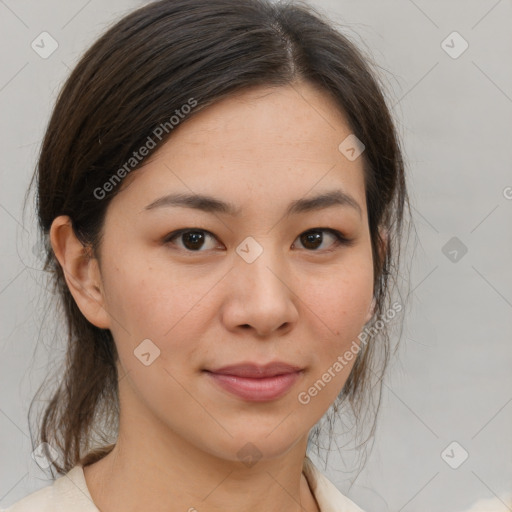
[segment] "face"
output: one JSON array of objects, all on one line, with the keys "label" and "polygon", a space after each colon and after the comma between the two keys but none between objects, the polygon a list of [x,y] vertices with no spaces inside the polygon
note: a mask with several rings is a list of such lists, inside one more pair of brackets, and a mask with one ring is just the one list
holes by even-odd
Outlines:
[{"label": "face", "polygon": [[[339,360],[354,343],[369,317],[373,288],[373,267],[365,194],[362,157],[350,162],[337,147],[352,131],[331,99],[304,82],[301,86],[249,89],[203,110],[175,130],[171,138],[139,169],[128,176],[107,210],[100,253],[101,288],[120,359],[121,429],[158,433],[225,460],[239,460],[239,450],[250,443],[266,458],[278,457],[304,438],[340,393],[355,360]],[[222,367],[252,363],[260,366],[275,362],[287,363],[300,371],[259,379],[222,374]],[[207,195],[217,202],[177,203],[167,195]],[[322,194],[332,194],[334,201],[303,202]],[[227,202],[235,212],[218,206]]]}]

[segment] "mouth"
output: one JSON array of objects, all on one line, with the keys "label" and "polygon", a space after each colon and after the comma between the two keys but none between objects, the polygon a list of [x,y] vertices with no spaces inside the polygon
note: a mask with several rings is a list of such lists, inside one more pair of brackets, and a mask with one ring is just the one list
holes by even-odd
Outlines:
[{"label": "mouth", "polygon": [[303,374],[304,368],[282,362],[276,362],[265,365],[259,365],[252,363],[243,363],[224,367],[212,370],[203,370],[217,386],[233,395],[248,401],[261,402],[275,400],[285,395]]}]

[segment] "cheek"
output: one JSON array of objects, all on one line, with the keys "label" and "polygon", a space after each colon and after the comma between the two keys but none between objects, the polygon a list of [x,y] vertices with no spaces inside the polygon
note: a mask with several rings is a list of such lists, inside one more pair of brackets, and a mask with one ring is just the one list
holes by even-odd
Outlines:
[{"label": "cheek", "polygon": [[343,386],[354,364],[359,349],[360,341],[358,337],[364,326],[373,295],[373,268],[371,258],[362,257],[353,259],[321,279],[302,279],[299,295],[306,304],[304,311],[307,315],[312,329],[309,336],[313,344],[310,348],[314,361],[310,386],[320,378],[319,389],[328,382],[326,391],[322,391],[320,401],[330,401],[334,399]]},{"label": "cheek", "polygon": [[108,310],[112,319],[112,332],[121,353],[125,353],[125,359],[133,356],[133,352],[143,340],[150,339],[160,350],[160,363],[170,359],[174,361],[173,366],[177,366],[177,360],[188,357],[194,348],[189,339],[200,338],[201,318],[204,324],[205,313],[201,298],[205,296],[214,283],[205,276],[198,276],[193,280],[177,266],[163,264],[159,260],[150,262],[141,254],[131,251],[130,253],[118,254],[111,252],[112,256],[105,264],[105,285]]},{"label": "cheek", "polygon": [[371,259],[355,258],[335,268],[330,268],[328,274],[321,276],[309,276],[301,279],[299,288],[297,292],[299,296],[308,306],[312,315],[316,315],[322,321],[323,329],[327,337],[340,336],[345,339],[349,332],[360,328],[364,325],[366,316],[373,297],[373,268]]}]

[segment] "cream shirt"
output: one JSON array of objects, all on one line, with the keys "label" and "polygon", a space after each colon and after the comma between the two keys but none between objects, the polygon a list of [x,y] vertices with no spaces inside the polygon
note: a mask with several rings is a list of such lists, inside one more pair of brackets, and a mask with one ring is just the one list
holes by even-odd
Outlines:
[{"label": "cream shirt", "polygon": [[[94,503],[87,487],[82,466],[77,465],[66,474],[55,479],[53,483],[26,496],[6,509],[0,509],[0,512],[100,512]],[[321,512],[365,512],[345,496],[317,469],[309,458],[305,457],[303,467],[304,474],[319,506]]]}]

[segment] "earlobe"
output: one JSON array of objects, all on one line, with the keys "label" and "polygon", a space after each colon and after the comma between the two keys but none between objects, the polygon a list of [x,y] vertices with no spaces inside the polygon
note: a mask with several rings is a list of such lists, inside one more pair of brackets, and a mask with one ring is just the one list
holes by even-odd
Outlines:
[{"label": "earlobe", "polygon": [[54,219],[50,231],[50,241],[56,257],[61,266],[69,289],[78,307],[87,320],[97,327],[106,329],[110,328],[110,318],[106,309],[98,260],[91,255],[90,248],[83,245],[76,235],[72,227],[71,219],[67,216],[60,216]]},{"label": "earlobe", "polygon": [[384,261],[388,248],[388,244],[389,240],[388,231],[385,229],[380,229],[379,231],[381,239],[382,239],[382,243],[379,249],[380,249],[381,256],[381,260]]},{"label": "earlobe", "polygon": [[[379,249],[382,263],[384,261],[388,247],[388,231],[384,229],[380,229],[379,232],[382,241],[380,244]],[[376,300],[375,296],[374,296],[370,305],[368,311],[367,315],[365,319],[365,324],[369,322],[375,313],[376,305]]]}]

